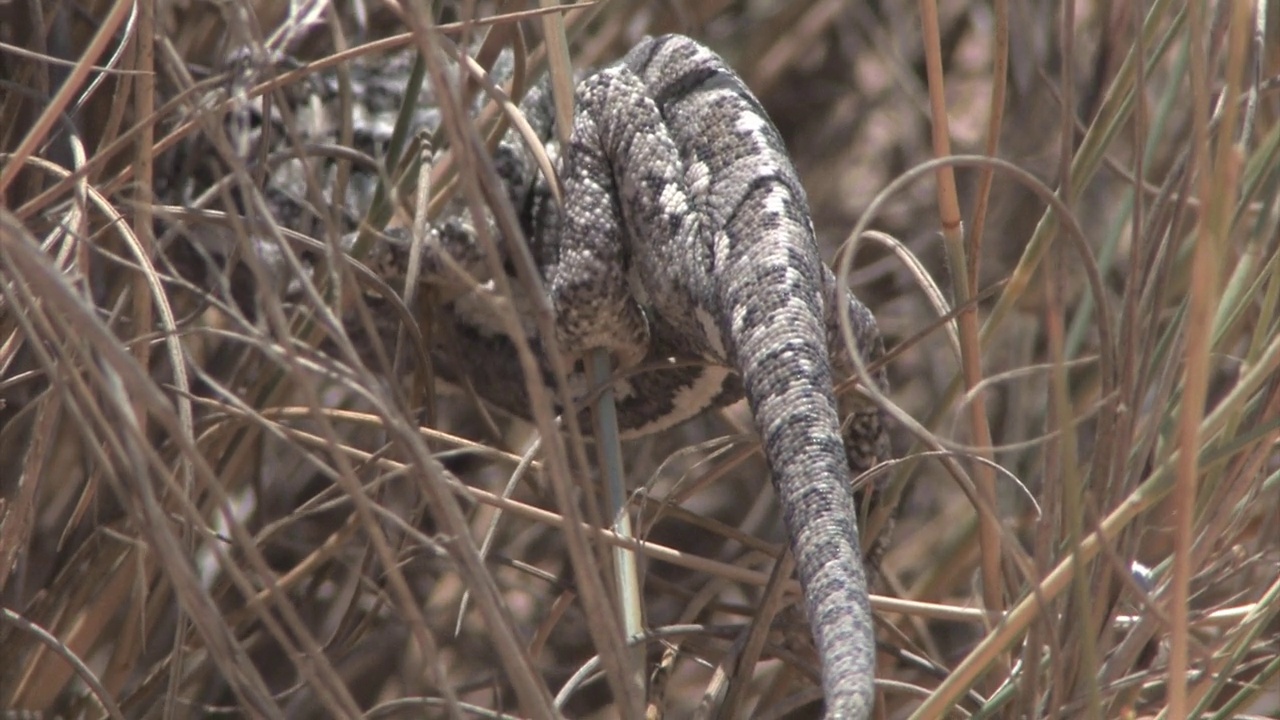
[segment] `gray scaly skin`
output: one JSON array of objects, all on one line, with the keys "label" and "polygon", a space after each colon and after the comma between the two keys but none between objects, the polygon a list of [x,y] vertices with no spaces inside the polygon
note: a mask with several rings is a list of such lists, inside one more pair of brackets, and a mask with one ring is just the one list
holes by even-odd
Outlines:
[{"label": "gray scaly skin", "polygon": [[[586,78],[578,87],[570,146],[559,150],[564,206],[557,206],[518,139],[503,146],[496,161],[510,189],[554,309],[561,347],[576,358],[604,347],[624,366],[675,358],[699,364],[642,372],[616,383],[621,428],[628,437],[654,432],[746,396],[754,415],[788,528],[822,665],[827,718],[868,718],[873,703],[874,637],[850,478],[887,456],[887,439],[875,408],[851,406],[844,436],[833,388],[833,366],[846,376],[853,370],[837,326],[837,311],[849,312],[861,354],[872,361],[884,352],[873,316],[855,297],[838,289],[834,276],[821,262],[803,190],[779,135],[757,100],[718,55],[687,37],[672,35],[640,42],[623,60]],[[524,382],[509,340],[483,310],[487,286],[449,303],[444,314],[452,354],[437,353],[445,375],[467,374],[481,395],[516,412],[527,412]],[[481,282],[487,265],[465,228],[447,223],[433,233],[422,269],[423,282],[447,282],[451,277],[439,254],[448,252]],[[522,108],[543,137],[553,137],[547,92],[535,89]],[[406,248],[391,242],[381,266],[404,267]],[[539,349],[531,320],[526,329]],[[466,357],[465,368],[449,360]]]},{"label": "gray scaly skin", "polygon": [[[849,315],[859,353],[870,363],[884,354],[874,317],[852,294],[842,291],[820,259],[805,195],[779,135],[757,100],[719,56],[687,37],[671,35],[643,41],[621,61],[586,78],[578,85],[570,147],[556,147],[546,85],[531,90],[521,108],[558,163],[565,205],[558,206],[521,140],[511,133],[494,158],[556,314],[557,340],[571,358],[605,347],[622,366],[667,366],[627,375],[614,384],[624,438],[656,432],[746,396],[754,415],[788,529],[822,666],[827,718],[868,718],[873,704],[874,634],[856,523],[850,472],[864,472],[889,453],[879,411],[851,399],[841,408],[833,394],[833,377],[849,377],[854,369],[838,327],[838,313]],[[418,276],[424,284],[458,286],[458,266],[481,285],[444,304],[432,356],[441,376],[466,378],[487,401],[521,415],[529,412],[525,380],[510,339],[491,312],[492,278],[462,208],[455,208],[431,228]],[[363,74],[365,120],[357,122],[357,141],[386,139],[406,64],[398,57],[351,70]],[[272,172],[264,190],[277,219],[304,233],[308,193],[288,162]],[[404,232],[389,234],[366,260],[394,287],[402,286],[408,270],[408,243]],[[374,177],[354,173],[343,206],[349,223],[363,211]],[[305,120],[306,102],[297,106],[300,127],[332,128],[337,123]],[[579,369],[570,379],[576,398],[586,396],[588,386]],[[543,352],[532,317],[523,327],[537,352]],[[429,102],[423,98],[415,120],[430,125]],[[531,307],[517,296],[513,308]]]}]

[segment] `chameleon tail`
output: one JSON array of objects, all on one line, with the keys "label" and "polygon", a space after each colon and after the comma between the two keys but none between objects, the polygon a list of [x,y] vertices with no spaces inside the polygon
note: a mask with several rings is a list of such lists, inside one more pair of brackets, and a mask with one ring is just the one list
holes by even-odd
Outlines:
[{"label": "chameleon tail", "polygon": [[761,436],[804,589],[809,621],[823,666],[823,681],[827,718],[866,718],[873,704],[874,634],[857,527],[849,464],[841,437],[820,294],[822,277],[816,247],[804,263],[796,255],[797,240],[814,243],[805,220],[793,218],[800,226],[782,230],[783,242],[757,242],[736,260],[742,267],[726,269],[723,306],[736,365],[747,369],[742,381]]}]

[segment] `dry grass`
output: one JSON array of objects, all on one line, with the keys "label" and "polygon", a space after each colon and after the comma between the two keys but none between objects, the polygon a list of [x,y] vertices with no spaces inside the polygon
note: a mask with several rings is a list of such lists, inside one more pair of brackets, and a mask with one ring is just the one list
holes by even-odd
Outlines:
[{"label": "dry grass", "polygon": [[[795,153],[826,250],[846,261],[860,248],[849,279],[880,318],[891,348],[896,451],[892,487],[903,508],[879,586],[881,717],[1280,717],[1280,251],[1280,58],[1275,9],[1262,2],[933,3],[609,2],[565,16],[524,13],[524,35],[487,3],[450,9],[492,19],[491,48],[527,42],[531,60],[518,78],[546,66],[541,38],[565,38],[576,67],[615,58],[642,33],[681,30],[717,47],[759,93]],[[299,223],[270,222],[260,207],[263,166],[239,158],[226,114],[259,94],[279,102],[320,68],[397,43],[436,49],[465,31],[379,5],[359,34],[356,4],[289,18],[285,2],[63,4],[18,0],[0,6],[0,524],[0,706],[63,717],[383,717],[550,716],[557,692],[568,717],[619,717],[637,657],[625,651],[605,574],[611,541],[592,498],[593,451],[577,432],[556,433],[545,401],[530,424],[480,413],[465,392],[420,373],[377,372],[406,357],[346,331],[324,309],[352,303],[350,264],[331,261],[294,305],[262,289],[302,280],[302,248],[321,258],[343,230],[336,211]],[[772,498],[741,407],[625,449],[641,550],[650,702],[676,717],[695,715],[705,695],[723,693],[782,546]],[[773,718],[813,698],[817,667],[796,612],[778,618],[735,712]],[[446,112],[429,187],[475,204],[484,196],[484,163],[456,149],[484,138],[460,112]],[[214,242],[240,259],[239,271],[178,274],[171,262],[182,237]],[[212,168],[205,205],[176,209],[181,177]],[[423,69],[428,88],[455,81],[435,51]],[[282,254],[272,278],[249,238],[267,238]],[[294,121],[282,145],[301,151],[307,126]],[[412,136],[390,154],[416,158]],[[374,212],[385,223],[397,204],[381,201]],[[487,132],[501,113],[488,109],[478,125]],[[360,165],[348,155],[336,182]],[[301,63],[267,63],[285,50]]]}]

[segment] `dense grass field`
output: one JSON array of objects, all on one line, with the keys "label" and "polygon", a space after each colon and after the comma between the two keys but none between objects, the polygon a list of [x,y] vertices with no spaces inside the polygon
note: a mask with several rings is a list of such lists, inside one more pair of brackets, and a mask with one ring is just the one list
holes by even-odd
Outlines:
[{"label": "dense grass field", "polygon": [[[806,186],[823,252],[878,317],[889,349],[890,391],[875,398],[892,422],[895,460],[876,471],[880,500],[860,520],[868,542],[898,516],[877,573],[878,718],[1280,718],[1280,7],[1265,1],[878,1],[482,2],[11,0],[0,16],[0,717],[132,718],[493,717],[818,717],[818,668],[793,579],[774,572],[787,543],[744,404],[623,447],[635,539],[608,533],[594,440],[480,405],[472,388],[438,379],[419,351],[440,295],[394,288],[374,306],[336,242],[349,230],[339,189],[364,177],[378,196],[364,226],[417,222],[481,200],[467,189],[490,168],[449,138],[484,140],[512,121],[455,60],[461,47],[488,69],[501,49],[517,58],[504,89],[517,97],[539,76],[567,88],[571,71],[608,63],[646,34],[685,32],[721,52],[758,95],[786,140]],[[479,111],[371,150],[360,146],[351,97],[372,93],[361,72],[424,52],[424,93],[470,98]],[[274,170],[306,156],[318,159],[298,183],[311,209],[305,220],[266,212]],[[618,589],[614,547],[637,549],[639,579]],[[301,97],[326,81],[343,111],[316,115]],[[628,652],[615,610],[643,607],[641,632]],[[391,98],[388,124],[419,109]]]}]

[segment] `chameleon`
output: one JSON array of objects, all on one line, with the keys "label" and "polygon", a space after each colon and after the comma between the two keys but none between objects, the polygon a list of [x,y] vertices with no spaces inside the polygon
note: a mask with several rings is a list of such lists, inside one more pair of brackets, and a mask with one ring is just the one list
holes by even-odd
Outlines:
[{"label": "chameleon", "polygon": [[[554,312],[556,339],[567,357],[581,359],[590,351],[604,348],[623,371],[613,385],[622,437],[649,435],[746,397],[758,431],[797,565],[808,618],[821,663],[826,718],[862,720],[872,711],[875,641],[851,478],[889,457],[889,444],[882,414],[872,403],[854,398],[837,400],[833,382],[856,372],[837,319],[847,314],[861,359],[871,363],[884,355],[883,342],[873,315],[821,260],[805,193],[780,136],[758,99],[718,54],[687,36],[669,35],[643,40],[617,62],[584,77],[576,86],[574,119],[566,147],[557,144],[549,85],[534,85],[520,108],[546,146],[563,188],[559,203],[524,142],[511,131],[492,158],[509,194]],[[523,373],[509,335],[488,309],[494,285],[474,232],[459,213],[447,214],[430,228],[415,276],[426,286],[458,283],[460,271],[472,279],[471,289],[445,301],[437,320],[449,347],[432,347],[432,359],[443,378],[467,378],[483,399],[525,417],[529,404]],[[387,232],[364,261],[393,287],[401,287],[410,273],[408,232]],[[524,327],[549,379],[551,372],[531,317]],[[569,380],[580,398],[589,388],[580,362]],[[286,189],[267,187],[279,206]],[[872,377],[885,388],[883,370]]]},{"label": "chameleon", "polygon": [[[848,312],[860,351],[870,361],[884,354],[875,319],[821,261],[803,188],[776,127],[740,77],[714,52],[686,36],[668,35],[639,42],[622,60],[583,79],[576,88],[573,124],[567,147],[558,148],[563,204],[555,202],[522,142],[515,140],[500,148],[498,161],[554,309],[557,338],[568,356],[578,358],[604,347],[623,368],[674,358],[697,362],[633,374],[614,383],[620,428],[625,438],[656,432],[746,396],[757,426],[788,530],[822,667],[827,718],[868,717],[872,706],[874,639],[850,471],[865,471],[889,453],[880,413],[871,405],[853,407],[844,431],[833,388],[835,371],[853,372],[838,326],[837,313]],[[484,315],[484,286],[449,303],[442,316],[455,354],[441,357],[442,373],[469,376],[481,396],[520,414],[528,400],[517,357],[502,329]],[[468,232],[457,229],[432,234],[419,275],[426,284],[449,281],[445,252],[478,280],[484,280],[483,257]],[[542,85],[521,106],[541,138],[555,137],[549,94]],[[405,244],[383,245],[401,269],[408,264]],[[450,357],[467,358],[466,367],[450,367]],[[541,348],[531,322],[526,334]]]}]

